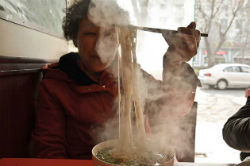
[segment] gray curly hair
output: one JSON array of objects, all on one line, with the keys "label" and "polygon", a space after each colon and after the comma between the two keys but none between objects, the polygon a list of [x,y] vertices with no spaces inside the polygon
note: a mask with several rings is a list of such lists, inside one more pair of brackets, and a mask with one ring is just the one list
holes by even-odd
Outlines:
[{"label": "gray curly hair", "polygon": [[62,28],[64,33],[64,37],[68,40],[73,40],[74,44],[76,43],[76,40],[79,26],[82,19],[88,16],[88,10],[90,5],[95,5],[91,3],[91,0],[75,0],[73,4],[67,9],[65,11],[66,15],[63,19],[63,21]]}]

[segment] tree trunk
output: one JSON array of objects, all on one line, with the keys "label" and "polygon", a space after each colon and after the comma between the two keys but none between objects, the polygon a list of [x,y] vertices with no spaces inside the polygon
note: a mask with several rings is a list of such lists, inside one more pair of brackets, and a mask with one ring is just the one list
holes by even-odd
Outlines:
[{"label": "tree trunk", "polygon": [[208,65],[208,67],[210,67],[214,66],[215,60],[215,56],[213,52],[212,54],[212,51],[209,40],[208,39],[207,37],[205,40],[205,44],[207,51]]}]

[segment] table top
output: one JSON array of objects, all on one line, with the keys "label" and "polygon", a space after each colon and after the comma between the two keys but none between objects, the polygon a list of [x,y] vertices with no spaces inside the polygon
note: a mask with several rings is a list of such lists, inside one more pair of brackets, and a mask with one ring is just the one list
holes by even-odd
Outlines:
[{"label": "table top", "polygon": [[[24,158],[4,158],[0,159],[0,166],[93,166],[93,164],[92,160],[82,160],[64,159],[42,159],[28,158],[30,159]],[[234,164],[216,164],[194,163],[178,162],[173,165],[175,166],[234,166]]]}]

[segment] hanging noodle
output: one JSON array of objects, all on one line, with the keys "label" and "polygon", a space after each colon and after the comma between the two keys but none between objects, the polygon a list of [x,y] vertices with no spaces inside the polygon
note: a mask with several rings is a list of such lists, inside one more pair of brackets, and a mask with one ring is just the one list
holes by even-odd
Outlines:
[{"label": "hanging noodle", "polygon": [[[153,165],[157,163],[161,164],[169,160],[168,156],[154,153],[148,149],[145,131],[143,111],[140,98],[139,87],[138,68],[136,54],[136,40],[137,30],[133,28],[129,27],[124,27],[120,29],[121,57],[121,66],[118,59],[118,97],[119,119],[119,140],[118,147],[110,149],[104,149],[103,152],[98,153],[97,155],[101,159],[113,163],[118,163],[121,165],[134,163],[148,165]],[[137,134],[138,132],[137,139],[139,141],[134,141],[132,136],[131,115],[132,106],[134,106],[136,118]],[[121,90],[120,75],[122,82],[122,94]],[[104,155],[109,157],[103,157]],[[112,162],[109,160],[112,159]]]},{"label": "hanging noodle", "polygon": [[[89,13],[90,19],[96,25],[100,24],[106,26],[113,23],[120,26],[124,25],[128,25],[120,28],[119,34],[121,47],[121,59],[117,58],[118,60],[118,98],[119,120],[119,137],[118,146],[113,148],[104,149],[98,152],[97,156],[101,159],[108,162],[121,164],[133,162],[139,163],[147,165],[152,165],[161,161],[165,161],[164,157],[160,157],[154,154],[157,153],[150,153],[152,149],[151,150],[147,144],[148,142],[146,138],[144,122],[144,118],[142,106],[142,102],[140,98],[138,68],[136,54],[136,45],[137,29],[133,26],[129,26],[129,18],[127,12],[121,11],[117,5],[112,6],[112,1],[103,0],[92,0],[95,5],[89,9]],[[133,139],[132,131],[131,116],[132,107],[134,108],[135,112],[137,132],[137,138]],[[108,4],[104,4],[105,1]],[[107,7],[105,9],[102,7]]]},{"label": "hanging noodle", "polygon": [[[119,113],[120,113],[119,117],[119,123],[120,129],[119,134],[119,145],[116,149],[111,151],[110,153],[113,157],[118,159],[127,160],[134,156],[136,152],[132,152],[131,149],[133,149],[134,144],[133,142],[131,120],[131,115],[132,99],[135,110],[137,130],[138,134],[138,140],[140,140],[140,144],[136,145],[137,146],[136,151],[144,151],[146,146],[146,139],[144,123],[143,115],[143,111],[140,103],[139,86],[137,62],[136,53],[136,40],[137,30],[129,27],[123,27],[120,31],[121,53],[122,80],[123,86],[123,94],[118,96],[122,96],[120,108]],[[120,91],[120,85],[119,85],[118,91]],[[144,156],[139,156],[139,158],[142,157]]]},{"label": "hanging noodle", "polygon": [[121,98],[120,117],[121,115],[120,124],[120,130],[119,145],[116,150],[112,152],[113,157],[116,158],[123,158],[123,159],[127,158],[127,159],[131,157],[129,151],[132,147],[132,136],[131,115],[131,110],[132,104],[131,106],[132,85],[132,79],[133,75],[132,70],[133,72],[132,57],[132,46],[131,41],[133,38],[132,34],[128,28],[124,28],[120,31],[121,53],[121,66],[122,70],[121,73],[123,88],[123,94],[119,95],[123,97]]}]

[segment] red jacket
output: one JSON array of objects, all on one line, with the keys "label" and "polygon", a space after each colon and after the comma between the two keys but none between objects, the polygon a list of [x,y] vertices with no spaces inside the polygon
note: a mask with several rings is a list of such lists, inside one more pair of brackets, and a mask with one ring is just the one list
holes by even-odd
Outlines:
[{"label": "red jacket", "polygon": [[90,135],[91,129],[94,125],[98,126],[103,124],[104,120],[114,116],[114,112],[112,110],[113,101],[117,94],[115,84],[112,77],[107,72],[103,72],[99,85],[95,84],[87,86],[82,86],[78,84],[62,71],[58,69],[47,69],[44,73],[44,77],[40,85],[39,97],[38,97],[36,114],[37,120],[35,129],[33,133],[34,155],[39,158],[79,158],[86,159],[91,157],[91,149],[93,148],[94,144]]},{"label": "red jacket", "polygon": [[[91,159],[91,150],[96,143],[94,142],[95,138],[99,133],[96,129],[100,131],[105,128],[105,122],[113,118],[116,114],[113,108],[113,102],[117,95],[117,84],[112,75],[105,71],[102,74],[99,83],[91,83],[90,79],[87,85],[82,85],[74,80],[66,73],[68,72],[61,67],[60,69],[45,69],[43,79],[40,84],[39,94],[37,102],[36,117],[36,126],[33,135],[34,156],[40,158],[62,158],[85,159]],[[180,111],[181,116],[185,115],[190,111],[193,100],[192,98],[186,108]],[[155,103],[160,104],[165,103],[164,97],[152,102],[151,106],[154,107]],[[154,81],[159,85],[165,85],[160,81],[154,80],[150,74],[148,80]],[[159,93],[159,86],[156,86],[157,90],[150,90],[154,93]],[[115,138],[119,135],[116,133],[112,133]],[[146,125],[148,131],[150,131],[149,125]],[[170,102],[174,97],[172,94],[171,96]],[[168,103],[169,108],[172,108],[170,103]],[[177,103],[173,103],[174,107]],[[105,141],[105,135],[103,139]]]}]

